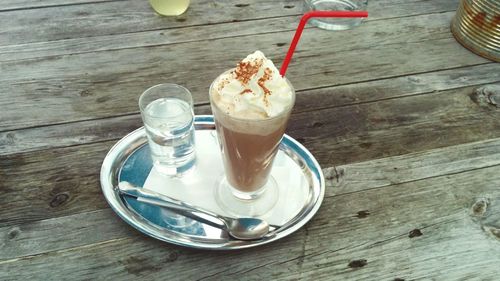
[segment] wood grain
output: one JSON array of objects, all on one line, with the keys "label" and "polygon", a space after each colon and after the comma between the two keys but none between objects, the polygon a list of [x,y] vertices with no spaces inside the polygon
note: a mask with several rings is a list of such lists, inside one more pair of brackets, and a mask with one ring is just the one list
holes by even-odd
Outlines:
[{"label": "wood grain", "polygon": [[[0,46],[0,61],[16,60],[50,56],[56,56],[111,50],[175,44],[181,43],[212,40],[231,37],[288,31],[294,31],[301,16],[291,15],[291,16],[267,18],[248,21],[239,21],[214,25],[190,26],[176,28],[153,30],[88,37],[28,43]],[[406,16],[413,19],[390,18],[385,20],[368,19],[363,26],[364,32],[355,28],[347,33],[339,33],[339,42],[349,41],[334,47],[353,48],[351,41],[356,42],[358,37],[363,36],[363,42],[370,42],[386,44],[390,44],[399,39],[405,34],[409,36],[406,41],[425,40],[428,32],[432,29],[437,39],[449,33],[448,26],[442,26],[443,30],[437,29],[436,25],[440,25],[441,21],[434,20],[437,14],[428,15]],[[285,54],[292,36],[285,41],[276,43]],[[325,33],[312,26],[308,26],[306,33],[315,32]],[[442,17],[449,19],[455,12],[443,12]],[[399,25],[399,29],[389,28]],[[426,28],[427,32],[422,32]],[[421,25],[425,23],[425,27]]]},{"label": "wood grain", "polygon": [[[4,27],[0,34],[0,45],[7,45],[22,44],[30,42],[42,42],[87,37],[138,32],[149,30],[167,29],[197,25],[198,26],[211,24],[253,20],[274,17],[282,17],[303,14],[303,1],[299,0],[286,1],[288,0],[271,1],[259,0],[234,2],[229,0],[223,0],[200,2],[193,1],[186,13],[177,17],[162,17],[155,14],[147,1],[127,0],[129,1],[104,1],[90,5],[57,6],[38,9],[2,12],[0,19],[0,26]],[[439,13],[457,10],[458,2],[445,0],[427,1],[404,1],[383,0],[369,3],[370,20],[397,17],[402,17],[430,13]],[[52,17],[55,13],[58,17]]]},{"label": "wood grain", "polygon": [[[224,38],[207,42],[195,42],[173,45],[90,53],[67,56],[3,62],[0,68],[11,70],[0,75],[0,106],[4,109],[0,131],[92,119],[127,114],[137,111],[137,98],[144,89],[153,84],[170,81],[187,86],[192,92],[196,103],[207,103],[207,89],[214,77],[230,67],[244,54],[260,49],[276,61],[281,61],[284,52],[276,44],[280,42],[288,42],[292,32],[282,32],[274,34],[253,35],[250,42],[247,37]],[[458,44],[448,31],[448,19],[436,15],[434,19],[442,22],[427,33],[428,39],[419,38],[418,42],[408,42],[412,36],[402,34],[389,44],[390,48],[384,45],[368,46],[346,36],[346,45],[330,46],[331,34],[322,32],[304,36],[306,44],[302,44],[290,67],[288,76],[297,90],[331,86],[462,67],[487,63],[485,59],[473,55]],[[40,110],[33,110],[31,102],[37,102]],[[439,40],[436,32],[445,37]],[[421,22],[422,28],[426,26],[426,22]],[[225,46],[236,46],[229,50]],[[191,79],[193,73],[198,79]],[[187,58],[181,61],[177,57]],[[408,56],[412,57],[411,61],[407,60]],[[353,43],[349,49],[349,42]]]},{"label": "wood grain", "polygon": [[[431,149],[500,137],[499,109],[494,106],[483,107],[475,103],[471,97],[473,86],[423,95],[418,95],[293,114],[287,132],[305,145],[319,161],[323,167],[327,167],[416,152],[421,152]],[[35,220],[104,208],[106,204],[100,196],[98,173],[102,160],[114,141],[108,141],[87,145],[81,145],[53,150],[46,150],[5,155],[0,163],[0,187],[9,192],[9,197],[0,197],[0,204],[8,207],[0,209],[1,225],[10,225]],[[50,203],[57,200],[57,194],[68,194],[64,203],[51,208]],[[107,128],[96,128],[96,131],[106,132]],[[116,123],[100,123],[108,126]],[[131,129],[125,126],[124,131]],[[30,181],[20,181],[24,178]]]},{"label": "wood grain", "polygon": [[5,11],[24,9],[35,9],[51,7],[55,7],[69,5],[90,4],[102,2],[119,1],[122,0],[79,0],[75,1],[69,0],[3,0],[0,8],[0,12]]},{"label": "wood grain", "polygon": [[[452,90],[356,105],[300,113],[292,116],[287,132],[308,147],[319,161],[325,166],[339,165],[390,156],[399,155],[458,144],[483,140],[500,136],[499,108],[491,105],[483,106],[474,102],[474,86],[460,89]],[[323,101],[328,104],[328,99]]]},{"label": "wood grain", "polygon": [[114,141],[85,146],[71,147],[61,150],[45,150],[35,155],[17,154],[2,158],[0,162],[0,189],[6,196],[0,196],[0,205],[4,207],[0,212],[0,225],[4,226],[54,217],[58,217],[67,214],[106,208],[107,206],[100,190],[99,175],[100,167],[107,152],[114,143]]},{"label": "wood grain", "polygon": [[0,262],[6,260],[45,253],[49,248],[50,251],[66,249],[118,239],[138,237],[143,237],[139,232],[133,230],[124,222],[110,209],[108,208],[90,212],[80,213],[68,216],[38,221],[33,223],[23,224],[1,228],[0,232],[2,237],[0,257]]},{"label": "wood grain", "polygon": [[[366,82],[301,91],[298,93],[294,112],[298,113],[333,107],[352,105],[412,95],[417,95],[474,85],[486,84],[496,82],[500,79],[496,73],[498,65],[491,63],[475,66],[406,76]],[[56,148],[68,146],[116,139],[120,138],[141,125],[141,121],[137,112],[131,115],[56,125],[31,128],[19,130],[0,132],[0,155],[39,150],[39,149]],[[195,108],[195,114],[212,114],[208,105],[200,105]]]},{"label": "wood grain", "polygon": [[[259,248],[228,252],[212,252],[191,250],[169,245],[143,237],[130,237],[81,246],[0,262],[5,269],[0,274],[3,278],[25,279],[31,277],[63,279],[69,276],[74,279],[99,278],[112,275],[123,280],[141,278],[172,278],[180,280],[229,280],[245,274],[249,279],[270,277],[274,280],[287,280],[306,279],[327,280],[333,276],[349,279],[434,279],[471,277],[470,272],[482,280],[493,280],[499,272],[498,264],[500,258],[496,253],[500,248],[499,240],[493,235],[481,229],[471,216],[471,208],[478,197],[500,198],[498,187],[500,180],[497,166],[440,176],[351,193],[326,198],[320,212],[305,228],[285,239]],[[376,171],[376,166],[367,164],[367,173]],[[58,271],[50,270],[57,265]]]},{"label": "wood grain", "polygon": [[325,196],[332,196],[392,185],[445,175],[449,175],[477,169],[500,165],[500,139],[492,139],[490,140],[482,141],[406,154],[402,155],[356,163],[336,166],[324,169],[325,177],[329,184],[332,188],[326,190]]},{"label": "wood grain", "polygon": [[[325,198],[339,196],[406,183],[443,176],[451,175],[500,165],[500,139],[490,140],[416,153],[329,168],[324,169],[327,187]],[[110,240],[143,237],[136,231],[126,226],[111,209],[105,209],[75,214],[33,222],[8,226],[0,228],[0,242],[1,248],[0,261],[41,254],[53,251],[79,247],[89,244],[101,243]],[[361,210],[354,215],[360,219],[368,218],[374,212],[369,210]],[[53,235],[55,229],[58,235]],[[322,212],[326,216],[329,212]]]},{"label": "wood grain", "polygon": [[303,6],[294,6],[296,2],[289,5],[286,0],[272,1],[258,0],[252,1],[251,5],[241,7],[229,0],[200,2],[193,1],[193,3],[185,13],[176,17],[164,17],[156,14],[147,1],[128,0],[124,1],[101,2],[90,5],[75,5],[48,7],[43,9],[36,9],[1,12],[0,26],[5,27],[0,33],[0,45],[9,45],[22,43],[52,41],[73,38],[78,38],[153,30],[166,29],[189,26],[196,26],[225,22],[251,20],[262,18],[300,14]]},{"label": "wood grain", "polygon": [[196,114],[210,113],[206,89],[214,78],[249,53],[259,48],[279,66],[303,11],[303,0],[225,0],[193,1],[186,14],[176,17],[157,16],[146,1],[128,0],[4,0],[0,9],[0,234],[0,280],[138,280],[497,280],[500,275],[500,110],[496,89],[500,88],[500,65],[473,54],[456,42],[448,28],[460,0],[383,0],[369,2],[370,17],[359,27],[345,32],[329,32],[308,25],[287,73],[297,92],[296,104],[287,132],[306,146],[325,169],[327,189],[320,212],[302,229],[283,239],[261,247],[239,251],[211,252],[182,248],[149,238],[126,224],[109,208],[100,190],[99,171],[102,160],[116,140],[141,125],[136,102],[142,90],[154,84],[172,82],[185,85],[193,92]]},{"label": "wood grain", "polygon": [[[5,61],[26,59],[51,56],[56,56],[112,50],[147,47],[217,39],[239,36],[294,30],[299,19],[298,15],[289,17],[265,19],[211,25],[195,26],[145,31],[88,37],[84,38],[76,38],[53,41],[30,43],[24,43],[12,45],[0,46],[0,61]],[[280,44],[287,45],[289,42],[281,42]]]}]

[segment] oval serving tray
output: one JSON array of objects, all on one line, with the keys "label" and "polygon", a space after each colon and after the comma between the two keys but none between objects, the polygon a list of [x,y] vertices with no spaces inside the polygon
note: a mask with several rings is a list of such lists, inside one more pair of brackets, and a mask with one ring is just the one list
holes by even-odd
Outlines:
[{"label": "oval serving tray", "polygon": [[[305,191],[302,206],[274,232],[274,234],[258,240],[250,241],[233,240],[225,232],[198,222],[193,223],[188,227],[180,228],[172,227],[168,222],[168,215],[162,208],[148,204],[134,198],[120,195],[115,189],[118,183],[125,180],[142,187],[153,169],[144,128],[142,127],[127,135],[115,144],[108,153],[103,162],[100,176],[102,191],[111,208],[127,223],[147,235],[163,241],[183,246],[202,249],[217,249],[224,250],[248,248],[269,243],[289,235],[299,229],[313,217],[318,210],[324,197],[325,187],[324,177],[321,168],[315,159],[305,147],[289,136],[285,135],[280,145],[273,168],[279,162],[287,167],[280,167],[283,169],[302,173],[300,182]],[[200,115],[195,117],[195,132],[208,131],[213,135],[215,128],[213,117],[209,115]],[[206,142],[197,135],[196,142]],[[218,153],[219,148],[214,146]]]}]

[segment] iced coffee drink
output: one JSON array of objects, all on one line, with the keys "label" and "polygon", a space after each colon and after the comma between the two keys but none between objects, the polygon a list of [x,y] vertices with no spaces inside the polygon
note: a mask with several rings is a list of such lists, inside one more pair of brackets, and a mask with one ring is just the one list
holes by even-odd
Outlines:
[{"label": "iced coffee drink", "polygon": [[[210,88],[210,95],[211,105],[215,120],[218,137],[222,153],[225,171],[225,178],[220,182],[219,192],[227,194],[225,195],[218,194],[221,203],[227,205],[232,196],[241,200],[258,200],[262,197],[274,196],[277,201],[277,187],[270,174],[274,157],[284,133],[295,99],[294,89],[288,81],[280,75],[273,63],[259,50],[248,56],[237,64],[236,68],[226,71],[214,80]],[[261,207],[258,213],[262,213],[266,208],[273,208],[266,205]],[[251,204],[248,201],[240,204]],[[233,209],[237,206],[228,206]],[[252,211],[255,216],[257,211]]]}]

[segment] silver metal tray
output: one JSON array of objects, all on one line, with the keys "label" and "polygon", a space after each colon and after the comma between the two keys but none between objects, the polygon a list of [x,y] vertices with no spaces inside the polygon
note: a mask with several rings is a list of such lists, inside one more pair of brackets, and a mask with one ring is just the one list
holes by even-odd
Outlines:
[{"label": "silver metal tray", "polygon": [[[111,208],[127,223],[147,235],[163,241],[192,248],[225,250],[247,248],[269,243],[289,235],[299,229],[311,219],[318,210],[324,197],[325,187],[324,177],[321,168],[315,159],[307,149],[288,135],[284,136],[279,148],[278,156],[287,161],[280,161],[291,167],[283,167],[287,170],[300,172],[301,182],[305,191],[303,202],[291,218],[283,222],[274,235],[259,240],[249,241],[241,241],[232,239],[225,232],[198,222],[194,223],[188,227],[180,228],[173,227],[168,223],[168,215],[162,208],[151,205],[134,198],[120,195],[115,189],[118,183],[125,180],[142,187],[153,169],[144,128],[139,128],[126,136],[113,146],[103,161],[100,178],[103,193]],[[215,128],[212,116],[208,115],[195,116],[195,127],[197,132],[206,131],[214,132]],[[197,136],[196,142],[206,142]],[[217,152],[219,148],[214,146]]]}]

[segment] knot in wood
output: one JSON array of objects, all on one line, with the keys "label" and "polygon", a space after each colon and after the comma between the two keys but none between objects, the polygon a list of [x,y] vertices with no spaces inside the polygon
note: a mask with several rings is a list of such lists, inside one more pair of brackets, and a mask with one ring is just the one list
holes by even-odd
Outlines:
[{"label": "knot in wood", "polygon": [[178,256],[178,252],[174,251],[175,252],[171,252],[166,259],[166,262],[172,262],[177,260],[179,255]]},{"label": "knot in wood", "polygon": [[476,217],[483,217],[485,214],[487,210],[490,203],[490,199],[488,198],[480,198],[472,205],[471,209],[472,215]]},{"label": "knot in wood", "polygon": [[360,268],[365,266],[366,264],[367,266],[367,260],[365,259],[361,259],[357,260],[354,260],[350,262],[349,262],[348,266],[351,268]]},{"label": "knot in wood", "polygon": [[421,229],[414,229],[410,231],[408,237],[409,235],[409,239],[410,238],[418,237],[423,235],[421,231],[419,230]]},{"label": "knot in wood", "polygon": [[92,96],[93,95],[92,92],[86,89],[84,90],[83,90],[78,94],[82,97]]},{"label": "knot in wood", "polygon": [[494,228],[490,228],[490,231],[493,236],[500,240],[500,229]]},{"label": "knot in wood", "polygon": [[367,210],[363,210],[358,212],[357,213],[356,217],[361,219],[364,218],[368,217],[370,214],[371,213]]},{"label": "knot in wood", "polygon": [[5,135],[6,139],[6,144],[9,145],[14,145],[16,142],[16,138],[14,133],[12,132],[10,132]]},{"label": "knot in wood", "polygon": [[490,85],[486,85],[478,88],[474,91],[470,97],[472,101],[483,107],[491,106],[495,106],[496,108],[500,108],[500,85],[492,84]]},{"label": "knot in wood", "polygon": [[57,207],[65,203],[69,199],[69,195],[66,193],[60,193],[55,196],[54,197],[51,201],[49,205],[53,208]]},{"label": "knot in wood", "polygon": [[9,231],[7,235],[8,239],[13,239],[17,237],[18,237],[21,232],[19,228],[20,227],[14,227],[10,230]]}]

